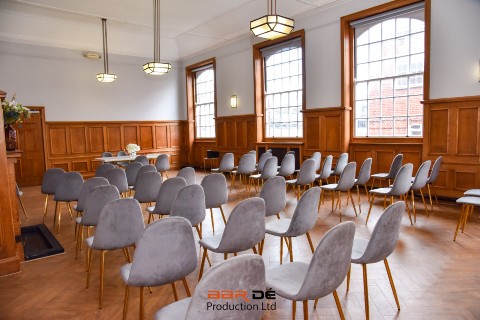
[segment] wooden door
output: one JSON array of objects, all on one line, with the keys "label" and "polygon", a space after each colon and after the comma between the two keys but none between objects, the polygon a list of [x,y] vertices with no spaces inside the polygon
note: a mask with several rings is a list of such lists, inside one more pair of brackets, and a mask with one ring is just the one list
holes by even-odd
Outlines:
[{"label": "wooden door", "polygon": [[19,186],[27,186],[40,185],[42,181],[42,176],[45,170],[44,143],[43,130],[44,120],[44,107],[29,107],[32,112],[30,118],[25,120],[22,124],[15,125],[15,129],[17,130],[17,146],[23,153],[21,158],[16,165],[16,179]]}]

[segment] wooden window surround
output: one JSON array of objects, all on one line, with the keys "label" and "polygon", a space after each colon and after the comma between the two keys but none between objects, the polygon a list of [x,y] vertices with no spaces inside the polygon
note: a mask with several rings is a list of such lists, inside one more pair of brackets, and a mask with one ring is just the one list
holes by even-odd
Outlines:
[{"label": "wooden window surround", "polygon": [[[353,106],[354,88],[354,54],[355,46],[354,41],[355,37],[354,30],[350,25],[351,22],[416,3],[421,2],[425,2],[425,39],[424,84],[423,99],[428,101],[429,97],[430,71],[430,41],[431,19],[431,0],[397,0],[345,16],[341,18],[341,94],[342,106],[351,108],[350,129],[353,134],[354,130],[354,110]],[[422,143],[424,138],[402,137],[354,137],[352,134],[351,142],[358,143]],[[423,128],[425,128],[425,116],[424,123]]]},{"label": "wooden window surround", "polygon": [[[261,50],[264,48],[297,38],[301,38],[302,56],[302,112],[306,107],[306,90],[305,85],[306,81],[305,68],[305,32],[303,29],[294,32],[289,35],[273,40],[264,41],[253,46],[253,56],[254,78],[254,111],[256,116],[262,118],[262,131],[261,129],[262,136],[258,137],[258,141],[264,141],[303,142],[303,137],[295,138],[266,138],[265,109],[264,65]],[[303,136],[306,136],[305,126],[303,126]]]},{"label": "wooden window surround", "polygon": [[[186,67],[186,83],[187,105],[187,118],[189,122],[195,123],[195,71],[200,68],[210,65],[212,64],[215,76],[215,82],[214,107],[215,119],[217,116],[216,79],[216,62],[215,58],[211,58],[192,65]],[[215,142],[217,138],[196,138],[196,127],[194,124],[193,131],[195,132],[194,141],[211,142]]]}]

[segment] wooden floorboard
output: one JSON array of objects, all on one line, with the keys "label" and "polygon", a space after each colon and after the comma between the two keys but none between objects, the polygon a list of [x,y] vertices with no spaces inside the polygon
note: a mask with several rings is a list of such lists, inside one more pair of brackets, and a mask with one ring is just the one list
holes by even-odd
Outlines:
[{"label": "wooden floorboard", "polygon": [[[389,261],[401,305],[401,312],[397,310],[383,262],[368,266],[368,277],[371,319],[480,319],[480,228],[478,210],[475,211],[463,234],[458,235],[456,243],[452,240],[460,208],[452,203],[442,202],[428,218],[421,203],[417,202],[417,223],[412,227],[405,212],[402,223],[400,240]],[[56,234],[52,227],[53,202],[50,202],[46,224],[55,235],[65,249],[63,254],[22,263],[21,272],[0,278],[0,319],[120,319],[122,315],[124,284],[118,270],[125,262],[122,252],[109,252],[106,257],[105,286],[103,309],[98,310],[98,292],[99,284],[98,255],[94,256],[90,289],[85,288],[86,277],[84,252],[75,260],[74,224],[64,209],[60,235]],[[361,266],[353,265],[350,289],[347,293],[345,281],[337,291],[347,319],[365,319],[362,271]],[[351,207],[343,208],[344,221],[353,221],[357,224],[356,236],[368,238],[383,208],[383,201],[376,201],[367,227],[365,221],[368,205],[365,195],[362,195],[362,212],[357,219]],[[41,224],[44,200],[39,187],[23,188],[24,193],[23,200],[29,216],[28,220],[22,219],[22,225]],[[174,301],[171,286],[155,287],[152,294],[145,290],[145,319],[152,319],[156,310]],[[317,246],[323,234],[339,222],[338,212],[330,213],[331,201],[326,196],[312,234],[313,245]],[[310,319],[339,319],[333,296],[320,299],[317,308],[313,311],[313,301],[309,303]],[[267,236],[265,244],[264,257],[267,269],[279,265],[279,238]],[[277,310],[266,312],[263,319],[291,319],[292,303],[278,296],[276,302]],[[306,237],[293,239],[294,261],[309,261],[311,254]],[[138,319],[139,293],[137,288],[131,288],[128,319]],[[230,195],[224,212],[228,215],[236,204],[246,197],[244,189],[240,188]],[[293,194],[289,191],[286,211],[281,215],[290,218],[297,202]],[[214,210],[216,234],[223,230],[224,226],[219,210]],[[198,269],[187,278],[192,292],[196,289]],[[203,225],[205,235],[212,235],[210,217],[209,213]],[[176,286],[180,298],[187,297],[182,285],[177,281]],[[212,263],[217,263],[223,259],[223,255],[211,253]],[[303,318],[302,305],[297,304],[297,319]],[[284,250],[284,261],[288,260],[287,250]],[[204,176],[199,174],[197,180]],[[200,252],[197,247],[200,263]]]}]

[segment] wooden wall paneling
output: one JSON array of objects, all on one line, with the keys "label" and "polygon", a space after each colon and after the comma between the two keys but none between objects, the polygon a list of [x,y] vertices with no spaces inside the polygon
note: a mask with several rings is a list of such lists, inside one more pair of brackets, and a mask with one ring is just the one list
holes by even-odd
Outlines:
[{"label": "wooden wall paneling", "polygon": [[89,153],[96,153],[100,154],[106,149],[105,144],[104,126],[97,126],[93,125],[95,126],[89,126],[88,128],[89,146]]},{"label": "wooden wall paneling", "polygon": [[143,150],[150,150],[155,149],[154,142],[154,126],[152,125],[140,125],[139,127],[140,135],[139,144]]},{"label": "wooden wall paneling", "polygon": [[156,148],[165,148],[169,147],[168,142],[168,126],[166,125],[156,125],[155,128],[155,134]]},{"label": "wooden wall paneling", "polygon": [[123,135],[124,146],[123,147],[129,144],[134,144],[141,145],[138,138],[138,126],[128,125],[122,125]]},{"label": "wooden wall paneling", "polygon": [[180,148],[184,146],[184,133],[183,135],[184,130],[183,130],[182,126],[175,125],[171,125],[167,128],[169,128],[169,138],[170,136],[169,143],[169,147],[176,148]]},{"label": "wooden wall paneling", "polygon": [[320,150],[320,118],[316,115],[311,116],[309,115],[304,117],[305,121],[306,134],[305,141],[305,148],[309,157],[316,150]]},{"label": "wooden wall paneling", "polygon": [[479,114],[480,108],[476,107],[459,107],[458,110],[458,131],[456,145],[456,154],[462,156],[477,156],[479,153],[478,149],[479,139]]},{"label": "wooden wall paneling", "polygon": [[107,125],[107,138],[106,149],[105,151],[115,152],[116,151],[122,150],[124,149],[126,145],[124,141],[123,137],[121,133],[121,126],[119,125],[111,126],[113,125]]},{"label": "wooden wall paneling", "polygon": [[87,131],[85,126],[71,126],[69,129],[69,142],[72,155],[73,154],[85,154],[87,151],[87,146],[88,140],[87,135]]},{"label": "wooden wall paneling", "polygon": [[341,115],[333,115],[329,116],[324,116],[324,130],[325,144],[326,150],[337,152],[342,152],[342,126]]},{"label": "wooden wall paneling", "polygon": [[60,127],[56,126],[51,128],[48,131],[48,137],[47,141],[49,142],[49,150],[51,155],[67,155],[67,131],[65,127]]},{"label": "wooden wall paneling", "polygon": [[[448,139],[447,139],[450,135],[450,113],[448,109],[439,109],[435,110],[431,110],[425,117],[428,121],[428,124],[436,124],[428,128],[425,125],[425,128],[430,130],[425,130],[424,135],[429,143],[429,147],[428,154],[434,154],[443,155],[448,153]],[[427,131],[430,134],[426,135]]]}]

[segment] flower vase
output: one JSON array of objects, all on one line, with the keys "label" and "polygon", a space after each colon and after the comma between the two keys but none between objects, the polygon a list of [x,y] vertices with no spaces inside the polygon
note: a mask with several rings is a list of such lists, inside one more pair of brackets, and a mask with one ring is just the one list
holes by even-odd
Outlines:
[{"label": "flower vase", "polygon": [[5,127],[5,138],[6,150],[9,151],[13,151],[16,149],[17,145],[17,133],[15,129],[9,124],[8,123]]},{"label": "flower vase", "polygon": [[129,154],[133,157],[136,157],[136,152],[132,152]]}]

